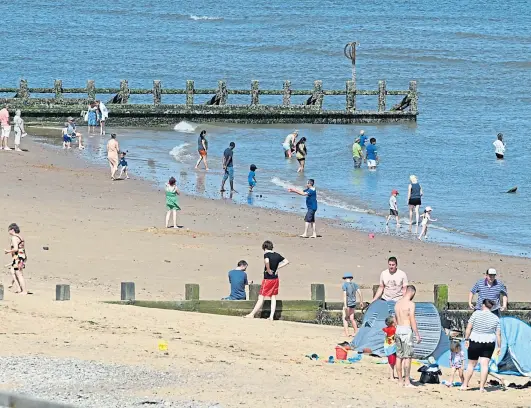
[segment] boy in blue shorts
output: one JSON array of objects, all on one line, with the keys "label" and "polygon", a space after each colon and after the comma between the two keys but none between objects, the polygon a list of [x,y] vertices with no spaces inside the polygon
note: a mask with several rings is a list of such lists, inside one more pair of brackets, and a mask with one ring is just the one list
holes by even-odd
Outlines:
[{"label": "boy in blue shorts", "polygon": [[248,175],[249,191],[250,192],[252,192],[254,187],[256,184],[255,172],[257,169],[257,168],[253,163],[250,167],[250,171]]},{"label": "boy in blue shorts", "polygon": [[125,161],[126,152],[121,152],[120,157],[119,166],[121,166],[121,171],[119,177],[120,178],[122,178],[122,175],[125,174],[127,180],[128,179],[129,179],[128,175],[127,170],[128,165],[126,159]]}]

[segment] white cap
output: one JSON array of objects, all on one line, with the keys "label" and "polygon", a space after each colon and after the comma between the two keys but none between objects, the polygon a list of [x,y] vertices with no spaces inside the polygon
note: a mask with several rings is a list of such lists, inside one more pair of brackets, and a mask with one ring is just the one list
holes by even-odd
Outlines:
[{"label": "white cap", "polygon": [[491,275],[496,275],[497,273],[496,269],[494,268],[489,268],[486,273],[486,274]]},{"label": "white cap", "polygon": [[432,207],[431,206],[427,206],[425,209],[426,212],[432,211]]}]

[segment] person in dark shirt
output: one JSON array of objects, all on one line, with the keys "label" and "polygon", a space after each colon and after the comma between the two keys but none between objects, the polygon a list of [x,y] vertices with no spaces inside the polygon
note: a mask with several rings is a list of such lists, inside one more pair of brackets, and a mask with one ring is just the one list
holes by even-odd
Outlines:
[{"label": "person in dark shirt", "polygon": [[307,211],[305,218],[305,228],[304,233],[299,237],[308,238],[308,230],[310,226],[312,226],[313,232],[311,238],[317,238],[315,219],[315,214],[317,210],[317,195],[316,190],[314,186],[314,179],[309,179],[307,182],[307,188],[301,191],[296,189],[290,188],[289,187],[288,192],[292,192],[306,197],[306,201]]},{"label": "person in dark shirt", "polygon": [[245,316],[248,318],[254,318],[257,312],[262,308],[265,297],[271,297],[271,310],[269,320],[273,321],[276,308],[276,297],[278,294],[279,285],[278,270],[279,269],[289,264],[289,261],[279,254],[273,251],[273,243],[268,240],[263,243],[262,248],[264,252],[264,278],[263,278],[259,294],[258,300],[252,312]]},{"label": "person in dark shirt", "polygon": [[229,281],[231,287],[231,291],[230,295],[222,300],[246,300],[246,293],[245,288],[248,284],[246,270],[249,264],[244,260],[239,261],[236,269],[229,271],[228,275]]},{"label": "person in dark shirt", "polygon": [[231,188],[231,192],[236,192],[234,189],[234,179],[233,156],[233,151],[235,147],[235,143],[231,141],[229,148],[225,149],[223,156],[222,166],[223,166],[224,173],[221,186],[221,192],[225,192],[224,186],[227,179],[229,179]]}]

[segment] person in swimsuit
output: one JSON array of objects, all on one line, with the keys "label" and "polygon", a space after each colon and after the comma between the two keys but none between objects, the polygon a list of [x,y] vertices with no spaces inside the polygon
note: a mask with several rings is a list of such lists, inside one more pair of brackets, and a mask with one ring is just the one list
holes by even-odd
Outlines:
[{"label": "person in swimsuit", "polygon": [[165,187],[167,213],[166,216],[166,228],[170,228],[169,227],[170,214],[173,214],[173,228],[178,228],[177,223],[177,211],[181,209],[178,202],[178,197],[180,193],[176,185],[176,179],[173,177],[171,177]]},{"label": "person in swimsuit", "polygon": [[202,160],[204,162],[205,170],[208,170],[207,158],[208,142],[205,136],[206,136],[206,130],[202,130],[198,139],[198,152],[200,157],[199,158],[196,164],[195,169],[197,169]]},{"label": "person in swimsuit", "polygon": [[292,153],[294,149],[296,143],[296,139],[298,135],[298,130],[295,130],[290,134],[286,137],[284,142],[282,145],[284,150],[285,158],[290,158],[292,157]]},{"label": "person in swimsuit", "polygon": [[397,362],[396,366],[398,375],[399,386],[408,387],[413,387],[410,381],[411,363],[414,353],[413,344],[413,335],[415,335],[417,344],[421,342],[421,338],[418,329],[415,317],[415,304],[413,300],[417,289],[412,285],[409,285],[402,299],[396,302],[395,307],[395,317],[397,325],[395,335]]},{"label": "person in swimsuit", "polygon": [[305,159],[307,154],[306,142],[306,138],[302,137],[297,143],[295,148],[297,161],[299,162],[299,167],[297,171],[298,173],[300,172],[304,172],[305,163]]},{"label": "person in swimsuit", "polygon": [[9,224],[8,230],[11,242],[11,249],[9,250],[5,249],[5,253],[11,255],[13,260],[11,265],[12,281],[10,288],[16,283],[20,289],[15,292],[23,295],[27,294],[26,284],[23,276],[23,272],[27,258],[25,251],[25,244],[24,240],[20,235],[20,229],[16,223]]},{"label": "person in swimsuit", "polygon": [[419,215],[419,209],[421,205],[421,198],[423,195],[423,191],[421,186],[418,182],[418,178],[414,175],[410,175],[410,183],[408,187],[408,194],[409,216],[409,230],[411,233],[412,227],[413,210],[415,210],[416,218],[416,233],[418,233]]},{"label": "person in swimsuit", "polygon": [[435,222],[438,220],[436,219],[432,219],[431,216],[432,208],[429,206],[427,206],[424,212],[421,217],[422,219],[421,223],[422,227],[421,232],[418,238],[420,240],[422,240],[423,236],[425,238],[427,237],[428,227],[428,223],[431,222]]},{"label": "person in swimsuit", "polygon": [[116,139],[116,134],[113,133],[110,140],[108,141],[107,146],[108,159],[111,171],[111,179],[115,181],[115,174],[117,170],[119,161],[119,152],[120,150],[118,141]]}]

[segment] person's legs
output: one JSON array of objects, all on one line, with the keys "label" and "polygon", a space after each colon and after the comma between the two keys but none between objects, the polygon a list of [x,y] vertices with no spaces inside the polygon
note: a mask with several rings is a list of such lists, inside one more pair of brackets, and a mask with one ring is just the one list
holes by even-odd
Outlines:
[{"label": "person's legs", "polygon": [[317,238],[316,228],[316,224],[315,221],[311,223],[312,229],[313,229],[313,233],[311,237],[312,238]]},{"label": "person's legs", "polygon": [[400,226],[399,216],[397,214],[396,219],[397,228],[401,227]]},{"label": "person's legs", "polygon": [[415,208],[416,221],[417,231],[418,232],[419,216],[419,210],[420,206],[418,205],[416,205]]},{"label": "person's legs", "polygon": [[170,227],[169,226],[169,222],[171,211],[172,210],[168,210],[166,216],[166,228]]},{"label": "person's legs", "polygon": [[127,170],[127,166],[126,166],[123,168],[124,172],[124,173],[126,177],[126,179],[130,179],[129,178]]},{"label": "person's legs", "polygon": [[402,359],[397,356],[396,363],[396,367],[398,379],[398,384],[399,386],[403,386],[404,384],[403,372]]},{"label": "person's legs", "polygon": [[411,387],[412,385],[410,380],[411,366],[411,359],[410,357],[408,358],[404,358],[402,363],[404,371],[404,386],[407,387]]},{"label": "person's legs", "polygon": [[465,382],[464,381],[464,372],[463,367],[461,367],[457,369],[461,383]]},{"label": "person's legs", "polygon": [[389,221],[391,217],[391,215],[388,215],[386,219],[386,225],[390,224],[389,223]]},{"label": "person's legs", "polygon": [[410,226],[409,230],[411,231],[412,225],[413,212],[414,206],[410,205],[409,206],[409,228]]},{"label": "person's legs", "polygon": [[15,271],[15,276],[17,281],[20,288],[20,290],[19,294],[26,295],[27,293],[25,282],[22,272],[22,270],[18,269],[16,270]]},{"label": "person's legs", "polygon": [[309,222],[305,222],[305,228],[304,232],[301,236],[301,237],[306,238],[308,238],[308,231],[310,224]]},{"label": "person's legs", "polygon": [[269,320],[273,321],[276,309],[276,295],[272,295],[271,298],[271,308],[270,313]]},{"label": "person's legs", "polygon": [[199,155],[200,156],[196,164],[195,169],[198,169],[199,164],[202,162],[203,158],[203,157],[200,152]]},{"label": "person's legs", "polygon": [[15,270],[13,266],[10,268],[12,277],[12,281],[9,287],[7,288],[12,288],[16,282]]},{"label": "person's legs", "polygon": [[225,183],[229,176],[228,173],[228,169],[225,169],[224,175],[223,175],[221,187],[220,191],[222,192],[227,191],[224,188]]},{"label": "person's legs", "polygon": [[395,374],[396,358],[396,354],[391,354],[393,355],[388,356],[388,361],[390,369],[390,379],[393,380],[396,378]]},{"label": "person's legs", "polygon": [[421,232],[418,238],[420,240],[422,240],[422,237],[425,235],[427,226],[425,225],[423,225],[421,231]]},{"label": "person's legs", "polygon": [[252,312],[245,316],[247,318],[254,318],[256,314],[262,307],[264,300],[264,296],[260,295],[259,296],[257,302],[255,305],[255,306],[252,311]]},{"label": "person's legs", "polygon": [[174,209],[172,211],[174,228],[177,228],[177,211],[178,210]]},{"label": "person's legs", "polygon": [[354,336],[356,335],[358,331],[358,327],[355,318],[355,308],[350,308],[348,309],[350,317],[349,318],[354,331]]},{"label": "person's legs", "polygon": [[106,131],[105,130],[105,120],[102,120],[100,123],[101,127],[100,132],[102,135],[105,135]]},{"label": "person's legs", "polygon": [[207,154],[205,154],[204,158],[203,156],[203,161],[205,168],[205,170],[208,170],[207,158]]},{"label": "person's legs", "polygon": [[464,375],[464,380],[461,389],[465,390],[468,389],[469,382],[473,375],[474,371],[475,368],[478,362],[477,360],[470,360],[469,358],[468,362],[468,366],[466,371]]},{"label": "person's legs", "polygon": [[233,167],[230,167],[229,170],[229,178],[231,190],[231,192],[236,192],[236,190],[234,188],[234,171]]},{"label": "person's legs", "polygon": [[346,310],[345,308],[342,310],[343,324],[345,336],[349,337],[348,322],[348,307]]},{"label": "person's legs", "polygon": [[479,358],[480,370],[480,391],[484,391],[484,389],[489,373],[489,365],[490,359],[485,357],[481,357]]}]

